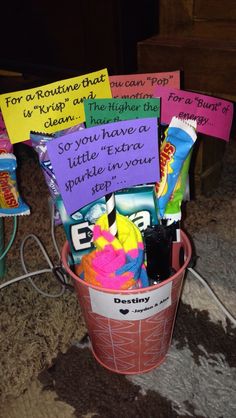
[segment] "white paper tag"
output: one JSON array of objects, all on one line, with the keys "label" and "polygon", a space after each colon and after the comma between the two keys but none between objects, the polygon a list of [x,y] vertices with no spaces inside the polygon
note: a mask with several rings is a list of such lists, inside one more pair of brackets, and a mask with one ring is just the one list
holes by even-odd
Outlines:
[{"label": "white paper tag", "polygon": [[170,282],[160,287],[160,288],[145,292],[126,295],[118,293],[111,294],[96,290],[92,288],[89,288],[92,310],[93,312],[105,317],[118,320],[141,320],[152,316],[165,309],[171,305],[171,296],[172,282]]}]

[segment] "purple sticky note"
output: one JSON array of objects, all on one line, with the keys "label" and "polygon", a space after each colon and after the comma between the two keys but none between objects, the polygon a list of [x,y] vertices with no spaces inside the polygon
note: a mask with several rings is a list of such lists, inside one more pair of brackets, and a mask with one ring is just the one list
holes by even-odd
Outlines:
[{"label": "purple sticky note", "polygon": [[158,127],[156,118],[139,119],[122,121],[89,128],[54,139],[47,144],[48,152],[67,213],[70,215],[77,211],[84,206],[109,193],[128,187],[160,181],[159,166]]},{"label": "purple sticky note", "polygon": [[164,87],[157,87],[155,90],[155,97],[161,97],[161,122],[169,124],[173,116],[185,119],[193,119],[197,121],[197,131],[215,137],[228,141],[230,137],[230,134],[233,117],[233,103],[222,99],[177,89]]}]

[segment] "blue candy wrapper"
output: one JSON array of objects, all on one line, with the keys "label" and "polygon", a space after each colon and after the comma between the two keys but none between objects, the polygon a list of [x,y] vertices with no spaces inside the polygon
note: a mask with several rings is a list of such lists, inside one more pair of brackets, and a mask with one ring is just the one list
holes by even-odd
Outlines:
[{"label": "blue candy wrapper", "polygon": [[161,220],[164,216],[165,210],[173,191],[179,176],[182,166],[197,138],[196,131],[196,121],[190,120],[183,120],[176,117],[173,117],[167,131],[167,135],[161,145],[160,154],[160,181],[155,185],[159,216]]}]

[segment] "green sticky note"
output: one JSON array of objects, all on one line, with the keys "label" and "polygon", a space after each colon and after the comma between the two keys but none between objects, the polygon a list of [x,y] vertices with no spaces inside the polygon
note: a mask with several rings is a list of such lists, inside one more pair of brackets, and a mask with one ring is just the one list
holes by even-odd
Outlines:
[{"label": "green sticky note", "polygon": [[141,118],[158,118],[160,115],[160,98],[136,99],[129,98],[125,99],[115,98],[109,99],[85,99],[83,103],[84,103],[85,118],[87,127],[91,127],[96,125],[109,123],[132,119]]}]

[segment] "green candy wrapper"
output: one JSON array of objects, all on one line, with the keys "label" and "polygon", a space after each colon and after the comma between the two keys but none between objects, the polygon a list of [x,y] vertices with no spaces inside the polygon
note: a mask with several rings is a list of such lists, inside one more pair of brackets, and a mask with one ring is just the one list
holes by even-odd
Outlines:
[{"label": "green candy wrapper", "polygon": [[192,150],[191,150],[188,155],[183,164],[177,181],[173,191],[170,198],[168,202],[165,210],[163,219],[165,219],[168,221],[167,224],[171,224],[173,222],[177,222],[181,220],[181,207],[182,203],[185,193],[186,185],[189,169],[192,154]]}]

